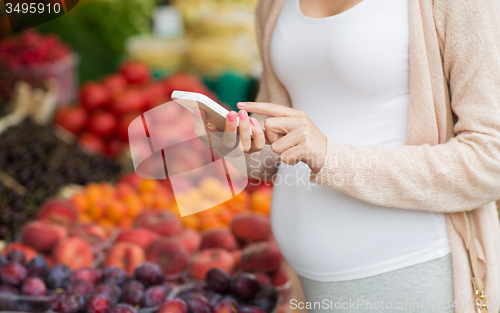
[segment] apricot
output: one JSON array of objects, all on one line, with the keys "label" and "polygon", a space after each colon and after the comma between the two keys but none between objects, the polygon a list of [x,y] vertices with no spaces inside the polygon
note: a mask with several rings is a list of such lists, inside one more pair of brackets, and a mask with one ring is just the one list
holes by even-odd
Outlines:
[{"label": "apricot", "polygon": [[250,205],[250,197],[249,193],[245,190],[244,190],[238,194],[234,197],[225,203],[227,204],[227,205],[232,211],[233,212],[237,213],[242,212],[249,209]]},{"label": "apricot", "polygon": [[182,222],[184,227],[196,230],[198,229],[200,225],[198,217],[194,215],[191,215],[183,217],[181,219]]},{"label": "apricot", "polygon": [[142,203],[139,197],[135,195],[131,194],[131,195],[126,196],[123,200],[124,203],[126,208],[127,216],[131,218],[133,218],[137,216],[143,209]]},{"label": "apricot", "polygon": [[271,195],[259,190],[257,190],[252,194],[251,199],[251,209],[256,212],[262,213],[268,215],[270,214],[271,204]]},{"label": "apricot", "polygon": [[114,200],[116,201],[113,201],[107,206],[106,211],[106,217],[112,221],[116,223],[120,222],[126,215],[127,217],[127,209],[125,205],[120,201]]},{"label": "apricot", "polygon": [[87,197],[83,194],[78,194],[74,196],[71,201],[75,206],[79,212],[86,212],[88,208],[89,205]]},{"label": "apricot", "polygon": [[145,179],[144,180],[140,182],[138,187],[141,194],[144,193],[152,192],[157,188],[159,184],[155,180]]},{"label": "apricot", "polygon": [[106,203],[103,201],[99,201],[90,205],[88,212],[89,216],[94,220],[98,221],[102,219],[105,215],[106,211]]}]

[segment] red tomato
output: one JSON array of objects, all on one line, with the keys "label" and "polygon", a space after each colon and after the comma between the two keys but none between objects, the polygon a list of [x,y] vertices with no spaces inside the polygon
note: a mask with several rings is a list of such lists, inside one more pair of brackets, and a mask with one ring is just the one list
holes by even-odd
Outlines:
[{"label": "red tomato", "polygon": [[108,142],[105,147],[104,150],[104,154],[110,156],[110,157],[114,157],[120,154],[124,147],[124,145],[121,141],[117,140],[113,140],[109,142]]},{"label": "red tomato", "polygon": [[128,142],[129,141],[128,134],[128,129],[131,122],[141,114],[136,112],[137,113],[130,113],[126,115],[121,118],[118,124],[117,131],[117,137],[124,142]]},{"label": "red tomato", "polygon": [[127,82],[124,76],[120,74],[110,74],[103,79],[103,83],[104,85],[108,90],[111,94],[116,91],[125,88],[127,84]]},{"label": "red tomato", "polygon": [[142,90],[145,103],[145,112],[159,105],[169,101],[169,96],[166,95],[162,84],[158,83],[152,83],[145,86]]},{"label": "red tomato", "polygon": [[58,110],[56,117],[56,123],[58,124],[67,130],[75,134],[79,133],[83,130],[87,120],[87,113],[83,108],[78,106],[79,107],[63,107]]},{"label": "red tomato", "polygon": [[99,138],[89,133],[85,133],[80,136],[78,142],[82,148],[88,152],[102,154],[104,151],[104,145],[103,141]]},{"label": "red tomato", "polygon": [[110,95],[107,89],[102,85],[94,82],[90,82],[83,85],[80,94],[80,101],[82,105],[85,109],[89,111],[93,111],[104,107],[108,105],[110,99]]},{"label": "red tomato", "polygon": [[133,89],[131,90],[126,90],[120,91],[114,94],[112,98],[110,106],[111,110],[115,115],[120,116],[136,111],[142,111],[144,109],[145,103],[142,93],[137,90]]},{"label": "red tomato", "polygon": [[150,77],[150,72],[149,68],[145,64],[135,61],[126,61],[120,68],[120,72],[125,78],[129,84],[139,84],[148,81]]},{"label": "red tomato", "polygon": [[98,137],[106,137],[112,134],[116,128],[118,123],[116,117],[112,114],[108,112],[104,111],[98,111],[91,116],[88,125],[88,130],[94,135]]}]

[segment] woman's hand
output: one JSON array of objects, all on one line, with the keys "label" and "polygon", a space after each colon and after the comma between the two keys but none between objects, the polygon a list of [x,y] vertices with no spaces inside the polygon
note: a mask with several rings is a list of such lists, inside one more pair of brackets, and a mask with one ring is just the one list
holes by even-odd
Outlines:
[{"label": "woman's hand", "polygon": [[[248,114],[246,110],[241,110],[237,113],[231,110],[227,115],[225,123],[225,127],[222,138],[222,143],[225,148],[233,150],[237,143],[242,150],[242,151],[250,153],[262,150],[265,145],[265,136],[261,126],[255,118],[249,118]],[[203,136],[208,132],[218,133],[222,132],[213,125],[207,122],[206,114],[201,108],[199,114],[195,114],[195,134],[201,138]],[[237,125],[237,119],[239,115],[239,128]],[[251,131],[250,129],[250,125],[252,125]],[[252,132],[253,139],[251,136]]]},{"label": "woman's hand", "polygon": [[[305,112],[275,104],[269,103],[257,103],[247,102],[245,103],[239,102],[238,107],[252,113],[264,114],[272,117],[265,120],[264,124],[267,137],[274,152],[280,155],[282,161],[287,164],[294,165],[301,161],[307,164],[313,173],[319,172],[323,165],[326,155],[327,139],[310,119]],[[282,133],[283,137],[279,136]]]}]

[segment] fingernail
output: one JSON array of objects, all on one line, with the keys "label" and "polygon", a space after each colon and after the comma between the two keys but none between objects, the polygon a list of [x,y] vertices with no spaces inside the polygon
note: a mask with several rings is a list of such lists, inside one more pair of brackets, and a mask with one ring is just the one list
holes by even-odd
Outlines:
[{"label": "fingernail", "polygon": [[244,102],[238,102],[237,104],[238,108],[244,108],[246,105],[246,103]]},{"label": "fingernail", "polygon": [[246,120],[248,116],[247,112],[243,110],[244,111],[239,111],[239,116],[242,121],[245,121]]},{"label": "fingernail", "polygon": [[252,117],[251,119],[250,117],[250,122],[253,126],[257,126],[258,123],[256,119]]},{"label": "fingernail", "polygon": [[197,117],[201,117],[202,115],[200,110],[196,110],[195,113]]},{"label": "fingernail", "polygon": [[236,121],[236,114],[232,112],[231,111],[228,115],[228,121],[232,123]]}]

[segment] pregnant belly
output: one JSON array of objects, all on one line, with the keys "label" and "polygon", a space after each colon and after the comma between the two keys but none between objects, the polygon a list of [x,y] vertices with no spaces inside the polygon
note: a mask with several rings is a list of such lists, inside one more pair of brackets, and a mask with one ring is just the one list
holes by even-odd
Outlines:
[{"label": "pregnant belly", "polygon": [[[273,195],[271,218],[273,233],[277,243],[286,259],[299,275],[312,277],[356,277],[377,268],[383,272],[382,268],[426,255],[427,258],[436,253],[436,249],[446,249],[447,243],[444,215],[425,211],[406,210],[373,205],[331,188],[308,183],[309,171],[306,165],[300,163],[294,167],[285,165],[279,168]],[[444,255],[445,250],[439,252]]]}]

